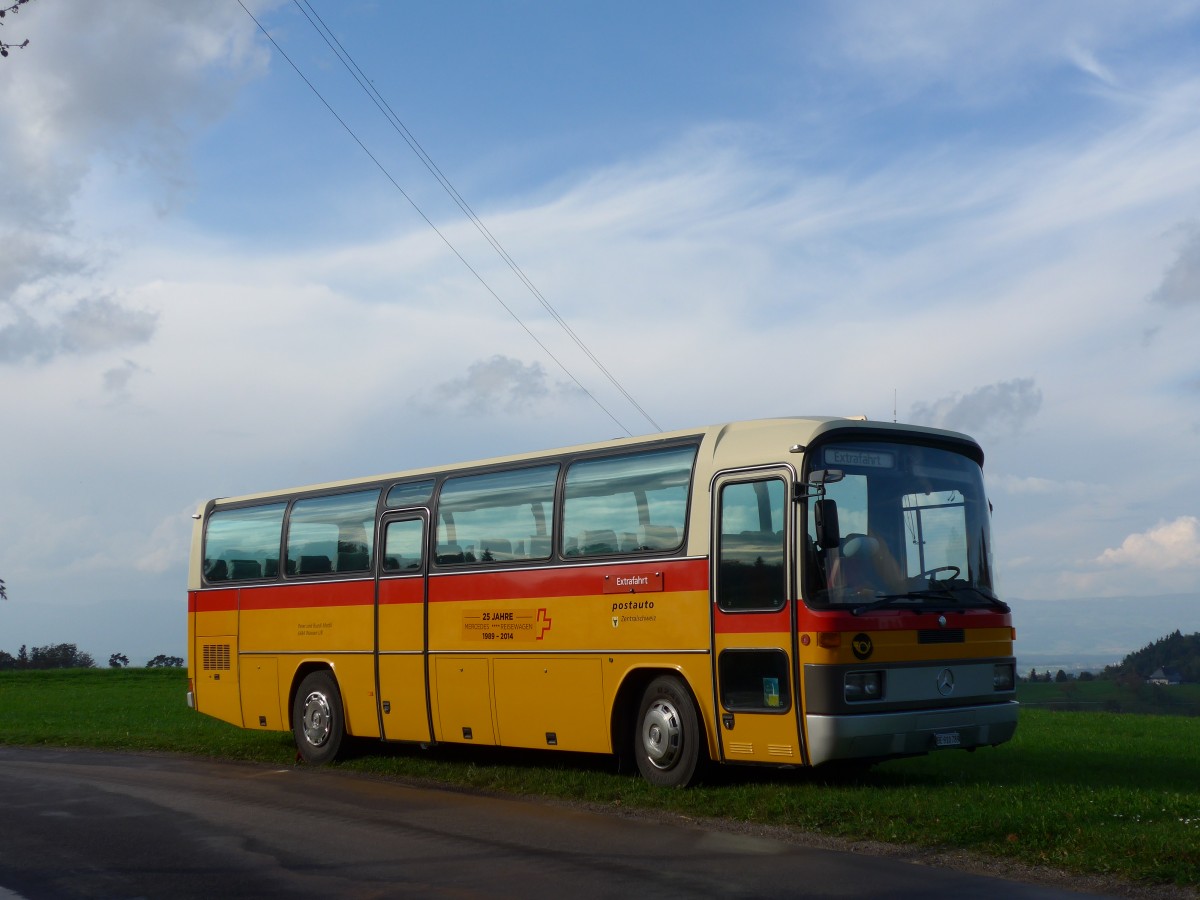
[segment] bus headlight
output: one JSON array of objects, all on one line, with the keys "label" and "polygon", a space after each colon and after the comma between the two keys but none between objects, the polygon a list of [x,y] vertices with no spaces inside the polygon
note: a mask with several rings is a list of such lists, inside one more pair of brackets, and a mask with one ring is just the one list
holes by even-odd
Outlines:
[{"label": "bus headlight", "polygon": [[844,697],[847,702],[855,702],[879,700],[883,695],[883,671],[870,671],[868,672],[850,672],[845,675],[844,690]]},{"label": "bus headlight", "polygon": [[993,686],[994,690],[999,691],[1010,691],[1014,689],[1014,665],[1010,663],[994,665]]}]

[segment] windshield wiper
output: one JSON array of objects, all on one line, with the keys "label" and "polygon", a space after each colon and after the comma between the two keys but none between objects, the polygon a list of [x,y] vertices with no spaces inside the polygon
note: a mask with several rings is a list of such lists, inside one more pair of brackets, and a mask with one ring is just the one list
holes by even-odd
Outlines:
[{"label": "windshield wiper", "polygon": [[[852,614],[857,616],[867,612],[900,605],[901,601],[955,600],[944,592],[922,589],[902,593],[884,594],[877,594],[874,601],[857,607],[852,610]],[[921,609],[928,608],[922,603]]]},{"label": "windshield wiper", "polygon": [[1002,601],[990,590],[967,584],[946,584],[939,582],[935,582],[937,589],[954,595],[954,599],[958,602],[960,592],[969,592],[976,598],[984,601],[987,605],[1004,612],[1010,612],[1010,607]]},{"label": "windshield wiper", "polygon": [[[1003,612],[1010,612],[1010,607],[989,591],[970,585],[947,586],[943,587],[920,589],[901,593],[879,594],[874,601],[854,608],[851,613],[856,616],[875,610],[902,605],[902,601],[945,601],[950,604],[946,609],[964,608],[961,602],[960,592],[969,592],[976,598],[983,600],[986,604]],[[939,607],[921,603],[920,610],[933,611]]]},{"label": "windshield wiper", "polygon": [[1004,612],[1011,612],[1009,605],[998,598],[989,590],[970,585],[964,585],[949,589],[955,591],[969,591],[977,598],[983,600],[987,605]]}]

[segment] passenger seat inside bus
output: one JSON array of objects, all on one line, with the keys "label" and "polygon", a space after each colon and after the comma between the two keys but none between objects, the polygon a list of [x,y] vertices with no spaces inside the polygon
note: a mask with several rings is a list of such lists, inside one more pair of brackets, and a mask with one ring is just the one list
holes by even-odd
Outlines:
[{"label": "passenger seat inside bus", "polygon": [[609,529],[585,530],[581,543],[581,550],[584,555],[612,554],[620,551],[615,531]]},{"label": "passenger seat inside bus", "polygon": [[369,553],[365,550],[347,551],[343,551],[339,550],[338,557],[337,572],[365,571],[370,568],[370,560]]},{"label": "passenger seat inside bus", "polygon": [[650,524],[639,527],[640,548],[644,550],[664,550],[675,549],[679,543],[679,533],[675,527],[668,525],[659,525]]},{"label": "passenger seat inside bus", "polygon": [[257,560],[249,559],[233,559],[231,562],[231,571],[230,578],[234,580],[261,578],[263,574],[261,565]]},{"label": "passenger seat inside bus", "polygon": [[328,556],[320,555],[301,555],[299,559],[298,574],[302,575],[315,574],[322,574],[332,572],[332,562]]},{"label": "passenger seat inside bus", "polygon": [[436,562],[439,564],[457,564],[465,562],[465,555],[461,545],[454,543],[437,544],[436,555]]}]

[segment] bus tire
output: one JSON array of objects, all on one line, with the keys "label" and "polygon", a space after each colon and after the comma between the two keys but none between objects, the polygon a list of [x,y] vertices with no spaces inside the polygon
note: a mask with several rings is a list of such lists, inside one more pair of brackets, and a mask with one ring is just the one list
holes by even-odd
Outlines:
[{"label": "bus tire", "polygon": [[293,707],[293,730],[296,746],[302,758],[308,763],[315,765],[324,765],[332,762],[340,751],[345,731],[343,707],[336,681],[330,671],[322,670],[309,673],[302,681],[297,692]]},{"label": "bus tire", "polygon": [[642,697],[633,736],[633,752],[641,775],[652,784],[665,787],[686,787],[694,781],[699,771],[702,736],[696,708],[684,683],[677,676],[660,676],[649,684]]}]

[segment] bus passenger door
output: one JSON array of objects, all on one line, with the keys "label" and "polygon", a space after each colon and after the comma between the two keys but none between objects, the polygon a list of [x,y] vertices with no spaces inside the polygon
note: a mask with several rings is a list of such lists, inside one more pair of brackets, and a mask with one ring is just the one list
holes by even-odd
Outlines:
[{"label": "bus passenger door", "polygon": [[427,514],[422,510],[385,516],[379,530],[379,571],[376,595],[376,631],[377,693],[382,737],[387,740],[429,741],[431,737],[427,690],[426,619],[426,544]]},{"label": "bus passenger door", "polygon": [[714,481],[711,585],[715,684],[720,751],[724,761],[767,762],[798,765],[803,762],[796,697],[792,603],[793,540],[788,536],[794,527],[790,497],[791,473],[785,468],[763,468],[722,474]]}]

